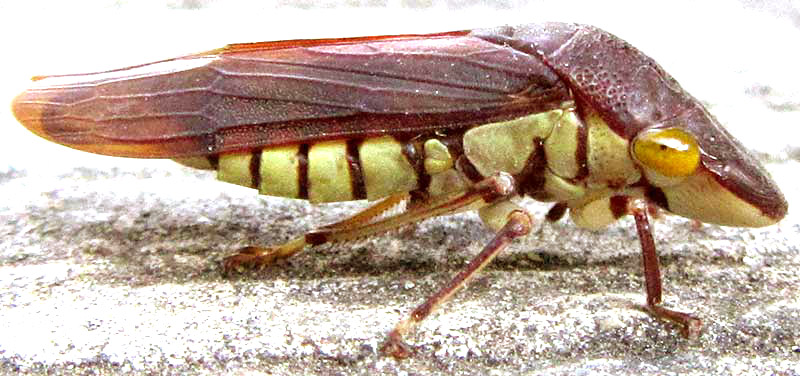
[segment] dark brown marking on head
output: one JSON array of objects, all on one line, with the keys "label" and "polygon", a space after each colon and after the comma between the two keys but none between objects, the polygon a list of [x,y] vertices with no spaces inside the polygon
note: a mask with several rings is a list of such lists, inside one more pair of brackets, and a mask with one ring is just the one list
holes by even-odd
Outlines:
[{"label": "dark brown marking on head", "polygon": [[261,175],[260,171],[262,150],[256,149],[251,152],[251,157],[249,167],[249,172],[251,176],[251,187],[259,190],[261,179]]},{"label": "dark brown marking on head", "polygon": [[367,196],[365,183],[360,158],[359,147],[362,141],[361,139],[348,139],[346,143],[346,157],[350,174],[351,190],[353,195],[353,199],[366,199]]},{"label": "dark brown marking on head", "polygon": [[308,162],[309,145],[304,143],[299,146],[297,154],[298,166],[298,175],[298,198],[307,200],[309,196],[309,187],[308,170],[309,160]]}]

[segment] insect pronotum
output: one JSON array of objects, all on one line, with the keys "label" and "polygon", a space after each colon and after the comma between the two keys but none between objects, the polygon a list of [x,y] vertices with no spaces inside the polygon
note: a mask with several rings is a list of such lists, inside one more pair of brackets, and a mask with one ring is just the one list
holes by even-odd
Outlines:
[{"label": "insect pronotum", "polygon": [[309,200],[313,203],[365,199],[378,202],[348,219],[319,228],[278,246],[248,247],[224,260],[224,269],[268,264],[309,247],[368,236],[436,216],[474,209],[496,234],[468,266],[391,330],[383,350],[399,358],[411,354],[402,337],[516,238],[530,233],[533,218],[513,200],[521,195],[554,204],[546,219],[555,222],[567,212],[578,226],[599,229],[625,215],[633,214],[642,249],[648,309],[654,316],[676,322],[686,336],[698,336],[702,326],[699,318],[661,306],[661,282],[657,256],[648,218],[648,204],[690,219],[729,226],[767,226],[777,222],[787,213],[787,201],[761,165],[708,112],[654,61],[614,35],[590,26],[560,23],[533,24],[423,35],[408,35],[235,44],[202,53],[100,73],[36,77],[32,87],[13,100],[13,113],[22,124],[41,137],[79,150],[124,157],[169,158],[196,168],[216,169],[220,180],[258,189],[261,194]]}]

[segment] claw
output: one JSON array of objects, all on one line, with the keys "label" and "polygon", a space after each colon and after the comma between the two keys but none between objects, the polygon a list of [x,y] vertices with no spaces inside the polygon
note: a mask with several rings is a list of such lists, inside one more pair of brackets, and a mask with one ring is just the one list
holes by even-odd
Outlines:
[{"label": "claw", "polygon": [[237,254],[227,257],[223,261],[223,269],[226,274],[236,271],[242,271],[239,269],[254,269],[258,268],[260,270],[267,266],[272,264],[277,258],[277,254],[273,248],[262,248],[250,246],[240,249]]},{"label": "claw", "polygon": [[381,347],[380,350],[383,354],[391,356],[398,360],[405,359],[413,355],[414,353],[414,349],[404,341],[401,334],[395,329],[389,333],[386,340]]},{"label": "claw", "polygon": [[656,317],[673,323],[679,326],[681,335],[686,339],[693,340],[699,337],[703,329],[703,324],[701,320],[690,314],[669,309],[662,306],[653,304],[654,305],[648,305],[643,307],[645,311]]}]

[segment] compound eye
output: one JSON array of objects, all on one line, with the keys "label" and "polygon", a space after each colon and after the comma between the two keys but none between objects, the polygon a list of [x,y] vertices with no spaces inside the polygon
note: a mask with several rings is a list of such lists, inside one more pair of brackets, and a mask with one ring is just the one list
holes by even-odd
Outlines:
[{"label": "compound eye", "polygon": [[632,152],[637,161],[661,175],[668,177],[684,177],[690,175],[696,170],[700,157],[700,152],[694,137],[689,133],[677,128],[669,128],[647,131],[638,135],[634,141]]}]

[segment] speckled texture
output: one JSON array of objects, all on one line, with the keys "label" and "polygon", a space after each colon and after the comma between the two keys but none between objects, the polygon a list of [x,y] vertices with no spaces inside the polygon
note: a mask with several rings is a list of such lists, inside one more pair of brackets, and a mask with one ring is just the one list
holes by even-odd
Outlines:
[{"label": "speckled texture", "polygon": [[[799,218],[792,213],[800,195],[797,125],[800,121],[800,80],[787,62],[799,57],[775,46],[798,44],[798,9],[777,0],[769,6],[732,4],[718,11],[730,17],[709,31],[701,22],[707,9],[677,1],[664,16],[647,23],[630,16],[646,12],[631,2],[628,16],[545,1],[536,17],[592,23],[617,33],[661,62],[689,91],[710,105],[712,112],[764,160],[790,202],[790,215],[777,226],[753,230],[694,225],[678,217],[666,217],[655,223],[667,304],[702,316],[707,328],[699,340],[686,341],[668,324],[655,321],[637,307],[644,301],[639,251],[632,219],[626,219],[599,233],[578,230],[568,221],[539,226],[534,234],[518,242],[422,326],[409,341],[418,347],[416,356],[401,363],[376,353],[386,332],[413,307],[438,288],[475,255],[490,236],[473,213],[432,220],[390,235],[308,252],[264,271],[224,277],[218,262],[243,245],[275,243],[353,212],[361,203],[311,206],[301,202],[262,197],[169,162],[113,159],[76,152],[48,144],[23,132],[5,108],[0,115],[5,141],[0,152],[0,348],[0,373],[132,373],[377,374],[609,374],[764,374],[797,375],[800,368]],[[151,27],[138,36],[118,41],[138,52],[162,35],[165,43],[146,57],[124,49],[87,47],[99,26],[116,28],[122,39],[138,23],[121,14],[132,9],[106,10],[99,19],[66,12],[59,17],[48,8],[3,13],[3,35],[19,35],[6,50],[15,52],[14,67],[0,73],[7,82],[0,95],[7,103],[30,74],[82,70],[80,59],[114,61],[111,66],[172,56],[175,45],[186,47],[176,53],[215,47],[220,40],[240,42],[248,27],[232,25],[230,30],[206,31],[209,19],[223,19],[213,2],[199,1],[197,13],[157,8]],[[443,6],[425,12],[361,10],[365,25],[339,25],[340,35],[435,31],[531,21],[520,17],[535,8],[463,10],[464,20],[440,26],[410,27],[403,17],[423,24],[443,19]],[[325,36],[290,25],[309,13],[319,26],[356,11],[336,9],[319,14],[282,6],[265,18],[283,23],[272,32],[264,24],[255,39]],[[692,11],[672,37],[661,34],[681,8]],[[172,27],[208,33],[205,43],[171,34]],[[33,24],[54,32],[37,37],[19,32],[33,30]],[[525,204],[540,219],[547,208],[532,201]],[[748,44],[743,28],[754,29],[752,39],[769,45]],[[176,22],[169,29],[158,26],[165,18]]]}]

